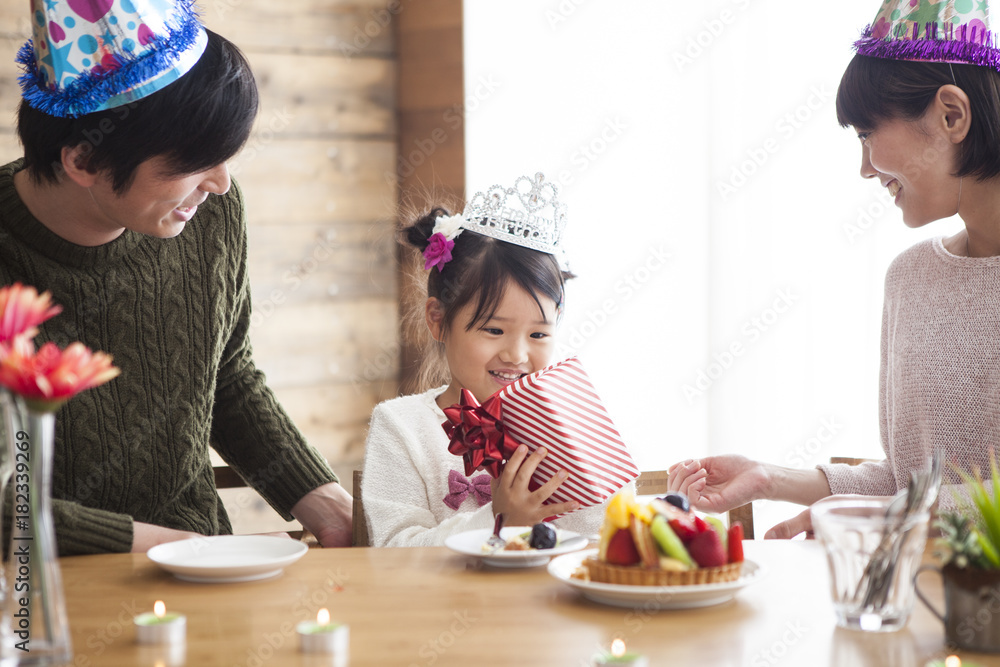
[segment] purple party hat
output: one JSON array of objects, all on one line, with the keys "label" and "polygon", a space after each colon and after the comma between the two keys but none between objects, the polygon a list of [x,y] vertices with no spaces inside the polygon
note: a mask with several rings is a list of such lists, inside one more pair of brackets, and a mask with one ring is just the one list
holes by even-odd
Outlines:
[{"label": "purple party hat", "polygon": [[1000,54],[990,24],[990,0],[885,0],[874,21],[855,44],[857,54],[896,60],[970,64],[988,67],[1000,72]]},{"label": "purple party hat", "polygon": [[189,71],[200,58],[207,44],[207,34],[196,15],[192,0],[31,0],[33,38],[20,49],[17,59],[25,71],[19,79],[24,99],[33,107],[54,116],[73,117],[126,105],[160,90]]}]

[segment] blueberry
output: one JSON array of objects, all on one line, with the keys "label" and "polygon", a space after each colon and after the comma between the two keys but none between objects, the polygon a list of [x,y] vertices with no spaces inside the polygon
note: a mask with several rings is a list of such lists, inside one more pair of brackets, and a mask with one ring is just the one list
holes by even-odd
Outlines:
[{"label": "blueberry", "polygon": [[690,505],[689,500],[685,494],[678,492],[670,492],[661,499],[687,513],[690,509]]},{"label": "blueberry", "polygon": [[556,546],[557,536],[555,529],[547,523],[540,523],[533,526],[529,542],[529,546],[536,549],[550,549]]}]

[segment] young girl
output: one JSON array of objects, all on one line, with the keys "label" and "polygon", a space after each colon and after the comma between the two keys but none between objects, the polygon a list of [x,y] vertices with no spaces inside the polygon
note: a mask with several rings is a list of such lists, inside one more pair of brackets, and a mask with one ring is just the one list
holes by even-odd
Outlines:
[{"label": "young girl", "polygon": [[[861,176],[879,181],[900,208],[906,225],[915,228],[958,213],[966,228],[955,236],[925,241],[902,253],[890,266],[885,283],[880,390],[881,437],[886,460],[859,466],[821,465],[815,470],[788,469],[735,456],[720,456],[676,464],[670,471],[670,489],[687,492],[700,508],[722,511],[762,497],[808,504],[830,494],[891,495],[906,487],[911,470],[925,468],[932,447],[944,447],[946,460],[969,472],[976,467],[989,476],[988,448],[1000,443],[1000,120],[1000,52],[993,45],[984,3],[946,1],[936,4],[887,1],[862,40],[841,81],[837,97],[838,121],[856,129],[862,148]],[[808,511],[770,530],[767,537],[790,537],[811,527]],[[943,508],[953,503],[953,495],[943,488],[940,498]],[[958,483],[957,476],[946,470],[944,482]]]},{"label": "young girl", "polygon": [[[553,186],[544,182],[540,174],[533,180],[523,176],[507,191],[497,186],[472,198],[463,215],[450,216],[438,207],[405,230],[405,240],[422,251],[429,272],[424,317],[438,355],[446,361],[445,385],[421,393],[384,402],[374,409],[367,438],[362,491],[373,546],[417,546],[442,545],[447,537],[467,530],[493,527],[495,515],[503,512],[506,525],[532,525],[552,516],[572,511],[556,523],[561,527],[584,533],[596,533],[603,517],[603,507],[581,509],[575,501],[542,505],[568,477],[563,469],[534,492],[527,484],[546,452],[543,446],[529,454],[522,444],[511,457],[497,481],[482,472],[465,476],[463,458],[448,452],[449,441],[441,425],[447,420],[442,409],[459,402],[462,388],[470,390],[480,403],[511,382],[553,363],[554,330],[563,305],[565,273],[557,260],[565,217]],[[424,364],[437,361],[431,354]]]}]

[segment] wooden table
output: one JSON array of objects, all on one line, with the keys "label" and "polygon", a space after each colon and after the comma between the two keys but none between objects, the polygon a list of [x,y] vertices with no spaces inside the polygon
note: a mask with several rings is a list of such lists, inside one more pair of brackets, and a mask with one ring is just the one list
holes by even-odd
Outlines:
[{"label": "wooden table", "polygon": [[[825,557],[816,542],[747,542],[746,556],[769,568],[765,579],[743,590],[733,602],[697,610],[650,612],[609,607],[587,602],[540,567],[528,570],[494,570],[442,548],[312,550],[277,579],[260,582],[212,585],[184,583],[161,571],[143,555],[106,555],[66,558],[61,561],[77,666],[181,665],[237,667],[319,666],[330,662],[299,653],[294,623],[314,616],[320,607],[329,607],[334,619],[350,625],[351,665],[394,667],[513,665],[586,667],[592,654],[620,635],[631,649],[648,655],[652,666],[703,666],[914,667],[945,656],[942,626],[919,602],[906,630],[890,634],[869,634],[835,629]],[[188,617],[188,642],[183,657],[136,644],[131,618],[151,608],[157,598]],[[983,665],[1000,665],[999,656],[963,654],[963,659]],[[927,574],[924,588],[940,603],[940,580]]]}]

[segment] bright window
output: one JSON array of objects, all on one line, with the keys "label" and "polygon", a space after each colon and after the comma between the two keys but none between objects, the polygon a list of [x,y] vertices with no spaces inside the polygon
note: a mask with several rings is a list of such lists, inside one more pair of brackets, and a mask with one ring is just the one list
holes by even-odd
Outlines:
[{"label": "bright window", "polygon": [[[879,182],[860,179],[860,145],[853,132],[836,123],[835,93],[854,41],[879,8],[873,1],[774,3],[734,0],[683,4],[632,0],[465,0],[465,41],[467,184],[471,192],[541,170],[559,185],[569,211],[568,247],[574,272],[560,334],[566,352],[580,353],[642,469],[661,469],[680,459],[733,451],[784,465],[810,467],[835,455],[882,458],[877,415],[882,282],[890,260],[905,248],[931,236],[954,233],[956,220],[910,231]],[[797,510],[765,502],[756,508],[761,530]]]}]

